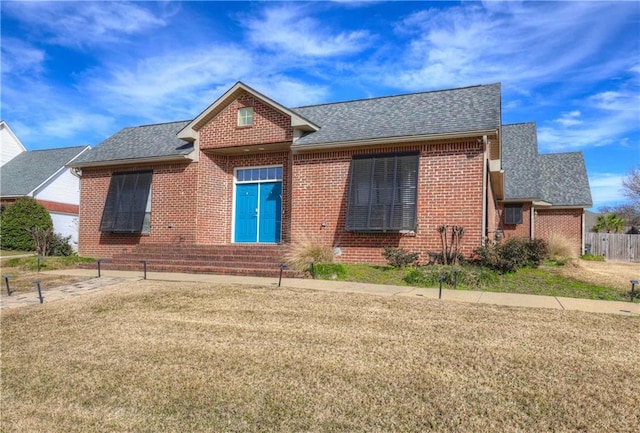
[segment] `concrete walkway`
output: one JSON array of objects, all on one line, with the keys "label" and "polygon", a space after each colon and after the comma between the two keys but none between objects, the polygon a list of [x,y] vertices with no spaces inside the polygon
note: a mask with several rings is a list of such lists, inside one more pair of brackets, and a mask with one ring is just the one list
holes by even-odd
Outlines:
[{"label": "concrete walkway", "polygon": [[[451,301],[534,308],[544,308],[636,316],[640,316],[640,303],[595,300],[521,294],[442,289],[442,300]],[[439,289],[348,282],[306,279],[286,279],[281,280],[281,287],[390,296],[420,297],[434,299],[438,299]],[[50,289],[43,288],[44,302],[76,296],[132,281],[143,279],[143,272],[106,270],[101,272],[101,277],[97,279],[97,271],[84,269],[66,269],[68,270],[46,271],[42,273],[65,275],[96,277],[91,279],[66,286]],[[279,279],[260,277],[156,272],[147,272],[147,279],[159,281],[200,282],[220,284],[238,284],[277,287]],[[0,308],[4,309],[39,303],[39,298],[35,292],[27,294],[22,293],[3,297]]]}]

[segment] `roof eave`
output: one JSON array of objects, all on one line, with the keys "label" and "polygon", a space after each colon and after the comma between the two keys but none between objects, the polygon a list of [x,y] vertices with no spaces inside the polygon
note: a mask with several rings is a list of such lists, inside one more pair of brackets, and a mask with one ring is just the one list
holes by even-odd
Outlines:
[{"label": "roof eave", "polygon": [[456,138],[480,138],[485,135],[497,133],[495,129],[491,130],[485,130],[458,132],[435,134],[429,134],[406,136],[397,136],[358,140],[343,141],[323,143],[305,144],[298,144],[294,141],[292,148],[293,152],[325,150],[340,148],[372,146],[390,143],[407,143],[423,141],[431,141]]},{"label": "roof eave", "polygon": [[132,165],[136,164],[159,163],[177,162],[194,161],[194,152],[190,152],[189,154],[183,155],[173,155],[154,157],[133,158],[112,160],[106,160],[98,161],[73,163],[67,164],[67,167],[72,168],[84,168],[103,167],[119,165]]}]

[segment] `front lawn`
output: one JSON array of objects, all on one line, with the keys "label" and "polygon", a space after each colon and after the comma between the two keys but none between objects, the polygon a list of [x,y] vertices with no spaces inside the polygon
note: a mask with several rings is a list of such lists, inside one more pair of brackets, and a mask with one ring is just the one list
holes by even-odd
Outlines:
[{"label": "front lawn", "polygon": [[640,392],[640,345],[634,343],[640,334],[640,321],[634,317],[541,309],[516,308],[399,297],[387,297],[269,287],[247,287],[145,280],[54,303],[2,311],[0,351],[0,431],[5,432],[320,432],[636,432],[640,422],[638,399]]}]

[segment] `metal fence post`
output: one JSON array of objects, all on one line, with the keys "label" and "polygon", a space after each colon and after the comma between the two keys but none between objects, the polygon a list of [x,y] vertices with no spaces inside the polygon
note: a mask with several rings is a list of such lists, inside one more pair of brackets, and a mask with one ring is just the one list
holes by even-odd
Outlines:
[{"label": "metal fence post", "polygon": [[10,296],[12,292],[10,289],[9,279],[10,275],[6,274],[8,275],[4,275],[3,278],[4,278],[7,292],[7,295]]},{"label": "metal fence post", "polygon": [[40,285],[40,280],[39,280],[34,281],[34,282],[36,286],[37,291],[40,303],[41,305],[43,302],[43,298]]}]

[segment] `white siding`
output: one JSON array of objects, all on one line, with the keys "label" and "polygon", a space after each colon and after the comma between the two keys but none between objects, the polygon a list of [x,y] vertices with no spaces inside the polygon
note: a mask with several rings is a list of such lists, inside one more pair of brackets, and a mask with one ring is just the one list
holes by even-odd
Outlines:
[{"label": "white siding", "polygon": [[53,222],[53,228],[54,232],[60,234],[64,237],[71,236],[71,240],[70,243],[74,250],[77,251],[78,243],[78,216],[58,213],[54,212],[50,212],[51,217]]},{"label": "white siding", "polygon": [[7,162],[26,150],[22,144],[7,126],[4,122],[0,122],[0,166],[5,164]]},{"label": "white siding", "polygon": [[35,198],[38,199],[62,203],[73,204],[78,205],[80,198],[79,187],[80,189],[79,179],[71,173],[69,169],[65,169],[63,172],[48,182],[36,191]]}]

